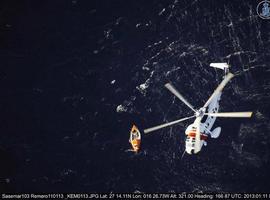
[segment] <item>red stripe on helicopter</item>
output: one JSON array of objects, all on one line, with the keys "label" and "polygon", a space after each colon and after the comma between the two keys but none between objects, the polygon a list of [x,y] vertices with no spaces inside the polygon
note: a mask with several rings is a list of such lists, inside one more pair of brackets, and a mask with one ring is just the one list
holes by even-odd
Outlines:
[{"label": "red stripe on helicopter", "polygon": [[[189,132],[188,135],[190,137],[194,137],[195,139],[196,135],[196,132]],[[205,140],[209,137],[206,135],[201,133],[200,137],[201,135],[201,140]]]}]

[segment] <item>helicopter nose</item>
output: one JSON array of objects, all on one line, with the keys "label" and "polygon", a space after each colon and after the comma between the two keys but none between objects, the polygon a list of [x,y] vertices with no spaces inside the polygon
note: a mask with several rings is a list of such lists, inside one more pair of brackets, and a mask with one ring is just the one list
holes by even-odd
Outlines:
[{"label": "helicopter nose", "polygon": [[188,153],[190,155],[196,154],[195,153],[194,149],[186,149],[186,153]]},{"label": "helicopter nose", "polygon": [[186,152],[187,153],[191,155],[192,153],[192,148],[191,148],[188,146],[187,145],[185,150]]},{"label": "helicopter nose", "polygon": [[191,155],[191,151],[186,150],[186,154],[187,153]]}]

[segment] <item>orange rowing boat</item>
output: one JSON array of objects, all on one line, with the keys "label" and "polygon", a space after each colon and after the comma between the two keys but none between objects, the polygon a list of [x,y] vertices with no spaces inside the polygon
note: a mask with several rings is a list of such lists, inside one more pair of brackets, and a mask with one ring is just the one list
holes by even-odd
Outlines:
[{"label": "orange rowing boat", "polygon": [[133,151],[137,153],[139,151],[141,142],[141,135],[139,129],[134,125],[133,125],[131,130],[130,133],[130,137],[129,142],[130,142],[133,149]]}]

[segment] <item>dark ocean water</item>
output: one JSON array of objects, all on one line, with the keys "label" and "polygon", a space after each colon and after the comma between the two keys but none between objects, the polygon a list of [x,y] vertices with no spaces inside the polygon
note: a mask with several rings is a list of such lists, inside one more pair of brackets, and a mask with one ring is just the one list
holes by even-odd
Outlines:
[{"label": "dark ocean water", "polygon": [[[269,47],[270,43],[269,20],[260,19],[255,11],[259,1],[249,0],[232,1],[197,0],[153,1],[85,1],[81,0],[63,1],[1,1],[0,6],[0,92],[0,192],[167,192],[269,192],[270,114],[270,55]],[[164,83],[171,82],[197,108],[201,107],[211,94],[222,78],[223,73],[208,66],[212,62],[228,62],[231,66],[231,70],[236,76],[226,87],[222,97],[220,111],[254,111],[252,119],[218,119],[215,124],[222,127],[221,135],[218,139],[209,141],[207,146],[196,156],[185,156],[181,161],[181,156],[184,150],[184,132],[190,121],[146,135],[142,135],[142,151],[136,155],[126,151],[129,147],[129,130],[134,123],[142,130],[164,122],[191,115],[191,111],[169,93],[164,87]]]}]

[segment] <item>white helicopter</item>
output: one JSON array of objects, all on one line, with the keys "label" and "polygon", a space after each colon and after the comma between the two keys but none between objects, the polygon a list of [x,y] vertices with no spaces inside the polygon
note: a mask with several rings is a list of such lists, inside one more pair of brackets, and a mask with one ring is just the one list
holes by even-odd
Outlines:
[{"label": "white helicopter", "polygon": [[[210,97],[204,105],[204,106],[199,109],[195,109],[173,86],[169,83],[165,84],[165,87],[177,97],[192,110],[194,111],[194,115],[163,124],[150,128],[144,130],[145,133],[149,133],[178,123],[196,117],[195,121],[190,125],[187,128],[185,132],[186,136],[185,147],[185,151],[189,154],[195,154],[202,150],[201,149],[203,145],[207,146],[206,140],[209,136],[212,138],[218,138],[222,128],[218,127],[211,131],[217,116],[218,117],[243,117],[247,118],[252,116],[252,112],[230,112],[218,113],[219,107],[219,102],[221,98],[222,91],[226,84],[232,79],[234,75],[229,72],[229,65],[226,63],[211,63],[209,66],[225,70],[225,74],[224,78]],[[205,115],[207,116],[206,120],[202,123],[201,121]]]}]

